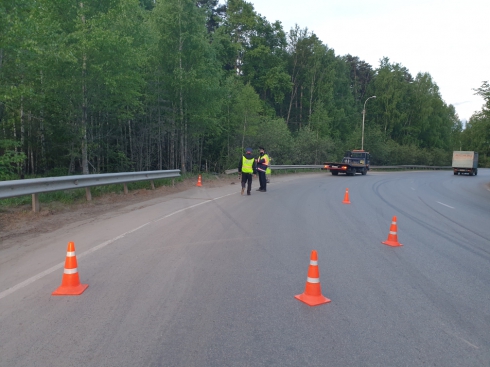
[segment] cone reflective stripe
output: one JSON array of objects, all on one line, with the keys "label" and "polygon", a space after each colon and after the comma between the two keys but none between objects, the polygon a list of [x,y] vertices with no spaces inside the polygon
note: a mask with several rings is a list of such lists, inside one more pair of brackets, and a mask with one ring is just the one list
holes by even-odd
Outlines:
[{"label": "cone reflective stripe", "polygon": [[75,246],[73,242],[69,242],[67,252],[61,286],[56,289],[51,295],[79,295],[83,293],[88,286],[87,284],[80,284],[78,272],[77,261],[75,251]]},{"label": "cone reflective stripe", "polygon": [[202,179],[201,175],[198,175],[198,181],[196,185],[196,186],[201,187],[202,185]]},{"label": "cone reflective stripe", "polygon": [[397,218],[398,217],[394,216],[391,224],[390,229],[387,240],[381,243],[386,245],[395,247],[400,246],[404,246],[398,242],[397,235]]},{"label": "cone reflective stripe", "polygon": [[349,192],[347,187],[345,193],[344,197],[343,204],[351,204],[350,200],[349,199]]},{"label": "cone reflective stripe", "polygon": [[318,259],[316,249],[311,252],[310,262],[304,294],[296,295],[295,298],[309,305],[310,306],[314,306],[330,302],[332,301],[321,294],[321,288],[319,276]]}]

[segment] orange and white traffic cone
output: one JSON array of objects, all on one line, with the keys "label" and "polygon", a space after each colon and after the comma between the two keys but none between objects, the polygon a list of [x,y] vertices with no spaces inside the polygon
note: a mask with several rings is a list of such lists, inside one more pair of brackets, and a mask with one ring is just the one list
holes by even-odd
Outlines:
[{"label": "orange and white traffic cone", "polygon": [[347,187],[346,189],[343,202],[341,203],[346,204],[351,204],[350,200],[349,199],[349,192]]},{"label": "orange and white traffic cone", "polygon": [[198,176],[198,181],[196,185],[198,187],[202,187],[202,178],[200,174]]},{"label": "orange and white traffic cone", "polygon": [[382,244],[395,247],[400,246],[404,246],[398,242],[397,235],[397,217],[393,216],[388,237],[386,241],[382,242]]},{"label": "orange and white traffic cone", "polygon": [[331,300],[325,297],[321,293],[321,289],[319,277],[318,258],[316,249],[311,252],[310,262],[306,284],[304,294],[296,295],[295,298],[311,306],[316,306],[322,304],[331,302]]},{"label": "orange and white traffic cone", "polygon": [[75,253],[75,246],[73,242],[69,242],[68,245],[63,276],[61,286],[56,289],[51,295],[79,295],[83,293],[88,286],[88,284],[80,284],[77,266],[77,261]]}]

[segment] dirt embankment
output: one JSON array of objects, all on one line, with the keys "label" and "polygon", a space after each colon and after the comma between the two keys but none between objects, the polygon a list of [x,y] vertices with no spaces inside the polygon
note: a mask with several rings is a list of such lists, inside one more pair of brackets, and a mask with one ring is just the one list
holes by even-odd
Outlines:
[{"label": "dirt embankment", "polygon": [[[0,250],[4,247],[6,240],[22,240],[22,237],[40,233],[50,232],[60,228],[65,225],[78,221],[91,218],[136,203],[143,204],[147,201],[187,190],[196,186],[196,179],[188,179],[171,186],[162,186],[153,190],[147,189],[131,190],[128,195],[112,193],[95,198],[90,202],[83,201],[71,204],[65,204],[57,202],[47,203],[41,203],[41,211],[37,213],[32,213],[32,208],[28,205],[0,209]],[[205,187],[213,188],[238,183],[236,176],[220,175],[213,179],[204,181]]]}]

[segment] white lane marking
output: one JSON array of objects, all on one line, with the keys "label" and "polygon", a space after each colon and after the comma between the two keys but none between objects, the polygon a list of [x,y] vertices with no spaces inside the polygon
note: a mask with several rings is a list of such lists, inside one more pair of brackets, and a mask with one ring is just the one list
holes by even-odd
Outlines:
[{"label": "white lane marking", "polygon": [[455,335],[454,336],[458,338],[470,346],[476,349],[479,349],[479,347],[471,343],[465,339],[461,337],[459,337]]},{"label": "white lane marking", "polygon": [[[120,235],[102,243],[78,255],[78,259],[82,258],[102,248],[103,248],[119,239],[123,238],[127,235],[137,231],[142,228],[150,224],[155,223],[159,221],[184,211],[198,206],[203,204],[212,202],[231,195],[235,195],[236,193],[229,194],[212,199],[209,199],[200,203],[181,209],[157,219],[146,223],[132,230],[126,232]],[[0,299],[1,299],[13,293],[18,290],[23,288],[32,283],[55,271],[64,267],[65,261],[56,265],[4,291],[0,292]]]},{"label": "white lane marking", "polygon": [[441,204],[442,205],[450,208],[455,209],[454,207],[447,205],[443,203],[437,201],[437,203]]},{"label": "white lane marking", "polygon": [[14,292],[18,290],[51,273],[63,267],[64,266],[64,262],[56,265],[30,278],[0,293],[0,299],[1,299]]},{"label": "white lane marking", "polygon": [[453,332],[451,332],[445,324],[441,322],[441,324],[445,327],[441,329],[443,330],[442,331],[449,335],[450,335],[464,342],[470,346],[476,349],[479,349],[479,347],[475,345],[463,338],[457,335]]},{"label": "white lane marking", "polygon": [[417,189],[414,188],[410,188],[414,191]]}]

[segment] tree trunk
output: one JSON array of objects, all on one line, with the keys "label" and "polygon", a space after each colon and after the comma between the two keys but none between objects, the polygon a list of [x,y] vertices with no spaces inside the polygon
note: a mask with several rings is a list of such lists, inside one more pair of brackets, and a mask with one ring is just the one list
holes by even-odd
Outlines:
[{"label": "tree trunk", "polygon": [[[20,135],[21,133],[20,140],[21,138],[20,151],[22,153],[24,153],[25,133],[24,118],[23,97],[21,94],[20,114]],[[21,178],[24,178],[25,172],[26,171],[25,166],[25,162],[20,165],[20,170]]]},{"label": "tree trunk", "polygon": [[[34,175],[35,173],[34,151],[32,144],[32,134],[33,136],[32,129],[32,115],[30,111],[29,110],[28,119],[28,156],[30,164],[31,171],[31,175]],[[29,170],[29,166],[28,164],[26,171],[28,172]]]},{"label": "tree trunk", "polygon": [[312,104],[314,91],[315,77],[315,73],[312,77],[312,79],[310,89],[310,98],[309,113],[308,120],[310,123],[312,112]]},{"label": "tree trunk", "polygon": [[157,94],[157,98],[158,120],[158,168],[159,170],[163,170],[163,152],[162,141],[163,141],[161,125],[162,125],[161,115],[160,94],[160,83],[158,79],[157,81],[157,87],[158,89]]},{"label": "tree trunk", "polygon": [[[230,101],[228,101],[228,105],[227,108],[228,112],[227,117],[227,154],[228,160],[230,157]],[[200,166],[200,162],[199,160],[199,164]]]},{"label": "tree trunk", "polygon": [[303,84],[300,89],[301,89],[300,98],[300,107],[299,124],[300,129],[302,125],[303,103],[302,105],[303,98]]},{"label": "tree trunk", "polygon": [[162,170],[163,168],[163,155],[162,140],[162,136],[160,122],[159,120],[158,129],[158,142],[157,140],[158,148],[158,170]]},{"label": "tree trunk", "polygon": [[295,122],[297,123],[299,122],[298,113],[298,99],[299,97],[297,92],[296,91],[295,106],[295,113],[296,111]]},{"label": "tree trunk", "polygon": [[201,138],[198,138],[198,153],[197,166],[198,164],[197,171],[200,172],[201,170],[202,155],[204,140],[204,135],[201,140]]},{"label": "tree trunk", "polygon": [[[45,145],[44,128],[44,107],[42,106],[40,110],[39,129],[39,133],[41,149],[41,155],[38,159],[38,168],[44,173],[46,169]],[[43,99],[44,99],[44,94],[45,96],[43,85],[43,73],[41,69],[40,74],[40,81]]]},{"label": "tree trunk", "polygon": [[289,118],[291,117],[291,110],[293,106],[294,97],[296,97],[297,89],[299,87],[295,86],[294,85],[291,95],[291,100],[289,102],[288,116],[286,120],[286,124],[290,123],[289,122]]},{"label": "tree trunk", "polygon": [[170,153],[169,160],[171,169],[175,169],[176,165],[175,164],[175,118],[175,113],[173,110],[170,135]]},{"label": "tree trunk", "polygon": [[242,146],[241,144],[242,151],[243,153],[244,147],[244,138],[246,130],[247,120],[247,115],[245,112],[244,119],[244,124],[242,138]]},{"label": "tree trunk", "polygon": [[183,43],[181,25],[181,15],[179,12],[179,76],[180,80],[179,91],[179,102],[180,124],[181,131],[180,138],[180,147],[181,173],[184,174],[186,173],[185,151],[184,138],[185,140],[184,114],[183,85],[182,87],[183,81],[182,52],[183,48]]},{"label": "tree trunk", "polygon": [[[84,51],[82,58],[82,114],[81,119],[82,141],[82,145],[81,149],[82,153],[82,174],[89,174],[88,161],[87,133],[87,112],[86,79],[86,67],[87,57]],[[85,18],[82,13],[82,23],[85,24]],[[83,9],[83,2],[80,3],[80,8]]]},{"label": "tree trunk", "polygon": [[[287,125],[289,122],[290,116],[293,103],[293,101],[296,95],[297,91],[297,86],[295,85],[293,85],[292,92],[290,100],[288,112],[286,122]],[[294,78],[293,80],[293,84],[295,84]]]},{"label": "tree trunk", "polygon": [[130,158],[132,165],[134,162],[133,145],[132,129],[131,124],[131,120],[128,120],[128,128],[129,142]]}]

